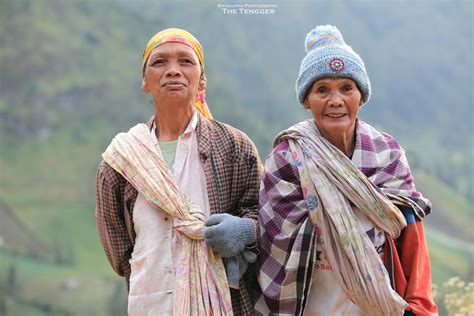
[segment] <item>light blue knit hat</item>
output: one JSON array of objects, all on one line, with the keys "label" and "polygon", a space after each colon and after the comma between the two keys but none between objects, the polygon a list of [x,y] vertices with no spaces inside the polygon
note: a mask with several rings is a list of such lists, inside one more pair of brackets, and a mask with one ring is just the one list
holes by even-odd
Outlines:
[{"label": "light blue knit hat", "polygon": [[361,93],[363,105],[369,100],[371,92],[371,87],[364,63],[358,54],[349,46],[345,42],[340,32],[335,26],[329,25],[320,25],[307,34],[305,41],[305,49],[307,54],[302,61],[296,83],[296,90],[298,101],[303,104],[308,90],[314,82],[324,77],[346,77],[352,79],[357,85]]}]

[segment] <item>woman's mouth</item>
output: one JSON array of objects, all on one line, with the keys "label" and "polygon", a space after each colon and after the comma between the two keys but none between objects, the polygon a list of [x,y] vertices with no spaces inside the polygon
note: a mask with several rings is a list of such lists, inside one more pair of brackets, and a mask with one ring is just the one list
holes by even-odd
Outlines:
[{"label": "woman's mouth", "polygon": [[163,86],[169,89],[173,89],[172,90],[176,89],[180,89],[186,86],[181,82],[177,81],[168,81],[170,82],[166,82]]},{"label": "woman's mouth", "polygon": [[331,118],[340,118],[346,115],[347,114],[341,113],[329,113],[325,115]]}]

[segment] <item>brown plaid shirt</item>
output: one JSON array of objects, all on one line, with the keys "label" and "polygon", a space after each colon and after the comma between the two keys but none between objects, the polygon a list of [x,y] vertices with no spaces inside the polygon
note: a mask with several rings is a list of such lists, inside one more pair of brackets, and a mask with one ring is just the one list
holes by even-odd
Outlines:
[{"label": "brown plaid shirt", "polygon": [[[199,155],[204,167],[211,213],[229,213],[237,216],[251,218],[257,221],[257,209],[260,180],[263,170],[255,145],[251,141],[244,133],[230,126],[214,120],[208,120],[199,115],[199,121],[196,129],[197,133]],[[133,208],[138,193],[134,187],[106,163],[102,161],[98,167],[96,182],[96,206],[95,217],[100,239],[108,259],[116,273],[125,278],[128,286],[131,270],[129,261],[133,250],[136,236],[133,221]],[[254,315],[253,289],[256,283],[254,266],[250,265],[241,282],[239,290],[231,289],[232,306],[235,315]],[[153,116],[148,123],[149,128],[153,120]]]}]

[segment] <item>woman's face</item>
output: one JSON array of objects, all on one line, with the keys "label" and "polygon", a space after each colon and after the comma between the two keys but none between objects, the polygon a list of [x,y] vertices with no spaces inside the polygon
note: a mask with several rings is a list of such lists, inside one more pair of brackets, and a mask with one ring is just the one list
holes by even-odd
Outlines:
[{"label": "woman's face", "polygon": [[192,48],[184,44],[171,42],[163,44],[154,49],[151,53],[147,61],[142,84],[142,88],[144,92],[151,93],[156,104],[161,104],[161,101],[174,99],[189,100],[192,104],[197,91],[201,86],[201,69],[198,58]]},{"label": "woman's face", "polygon": [[304,109],[310,109],[316,124],[323,137],[330,139],[340,136],[353,136],[355,132],[355,124],[359,107],[361,104],[361,94],[357,86],[354,81],[348,78],[338,77],[333,78],[327,77],[314,82],[312,86],[308,91],[304,104]]}]

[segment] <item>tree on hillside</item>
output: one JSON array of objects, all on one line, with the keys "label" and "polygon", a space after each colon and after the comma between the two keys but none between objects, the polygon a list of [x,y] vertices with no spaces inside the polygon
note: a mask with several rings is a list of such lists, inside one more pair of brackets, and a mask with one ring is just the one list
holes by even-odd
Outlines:
[{"label": "tree on hillside", "polygon": [[[7,316],[6,297],[6,295],[0,295],[0,316]],[[6,293],[5,285],[3,280],[0,280],[0,293]]]},{"label": "tree on hillside", "polygon": [[126,315],[127,311],[127,295],[124,284],[123,280],[115,281],[115,285],[113,293],[108,301],[108,314],[111,316],[115,316]]},{"label": "tree on hillside", "polygon": [[9,268],[7,273],[6,286],[6,293],[8,293],[13,296],[17,293],[18,289],[18,281],[17,270],[16,265],[12,264],[11,264]]}]

